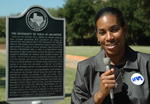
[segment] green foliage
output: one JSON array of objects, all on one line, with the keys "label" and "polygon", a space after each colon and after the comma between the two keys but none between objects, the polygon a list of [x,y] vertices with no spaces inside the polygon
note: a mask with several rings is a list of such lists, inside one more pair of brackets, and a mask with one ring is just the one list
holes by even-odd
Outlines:
[{"label": "green foliage", "polygon": [[68,37],[72,36],[72,32],[73,33],[75,37],[76,34],[78,38],[81,38],[81,46],[83,43],[83,36],[87,35],[88,33],[92,34],[94,29],[94,21],[93,23],[95,13],[93,5],[93,0],[67,0],[66,4],[64,6],[63,13],[64,13],[63,15],[66,19],[66,32]]},{"label": "green foliage", "polygon": [[57,17],[57,10],[54,8],[47,8],[47,10],[50,14],[51,16],[56,17]]},{"label": "green foliage", "polygon": [[5,31],[5,26],[6,22],[5,24],[6,20],[4,17],[1,17],[0,20],[0,37],[5,37],[6,32]]},{"label": "green foliage", "polygon": [[1,39],[0,37],[0,44],[6,44],[6,38],[2,37]]},{"label": "green foliage", "polygon": [[50,14],[52,16],[58,18],[62,18],[63,17],[62,14],[62,9],[64,8],[57,8],[59,9],[51,8],[47,8],[47,10]]}]

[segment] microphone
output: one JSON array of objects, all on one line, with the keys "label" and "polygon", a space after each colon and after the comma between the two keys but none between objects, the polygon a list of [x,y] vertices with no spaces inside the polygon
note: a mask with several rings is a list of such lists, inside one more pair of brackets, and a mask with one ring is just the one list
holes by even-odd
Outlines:
[{"label": "microphone", "polygon": [[[106,71],[109,70],[110,70],[110,62],[111,62],[110,58],[103,58],[103,61],[106,67]],[[110,94],[111,104],[114,104],[114,97],[113,92],[113,88],[110,89]]]}]

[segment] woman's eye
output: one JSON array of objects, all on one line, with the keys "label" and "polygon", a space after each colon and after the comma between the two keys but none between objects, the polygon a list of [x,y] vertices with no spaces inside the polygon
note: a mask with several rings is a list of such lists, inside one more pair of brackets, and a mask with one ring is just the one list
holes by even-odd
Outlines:
[{"label": "woman's eye", "polygon": [[120,29],[117,28],[115,28],[111,30],[113,31],[111,32],[116,32]]},{"label": "woman's eye", "polygon": [[104,31],[100,31],[99,33],[100,35],[104,35],[106,33]]}]

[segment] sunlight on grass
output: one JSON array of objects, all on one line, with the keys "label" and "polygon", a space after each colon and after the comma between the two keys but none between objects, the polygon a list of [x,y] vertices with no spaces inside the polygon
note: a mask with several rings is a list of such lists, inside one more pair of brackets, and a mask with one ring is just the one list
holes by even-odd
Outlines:
[{"label": "sunlight on grass", "polygon": [[0,80],[6,80],[6,78],[5,77],[1,77]]},{"label": "sunlight on grass", "polygon": [[[66,54],[72,55],[83,56],[87,57],[91,57],[95,55],[100,51],[101,47],[102,46],[66,46]],[[150,54],[150,46],[130,46],[133,50],[141,52],[148,53]]]},{"label": "sunlight on grass", "polygon": [[150,46],[130,46],[133,50],[141,52],[148,53],[150,54]]},{"label": "sunlight on grass", "polygon": [[0,54],[0,68],[5,67],[6,61],[6,55],[1,53]]},{"label": "sunlight on grass", "polygon": [[6,55],[1,53],[0,54],[0,101],[5,101],[5,82],[6,78],[5,77],[5,73],[6,59]]},{"label": "sunlight on grass", "polygon": [[81,56],[90,57],[95,55],[100,51],[101,47],[99,46],[66,46],[66,54],[73,55]]},{"label": "sunlight on grass", "polygon": [[0,86],[0,102],[3,101],[5,101],[5,88]]}]

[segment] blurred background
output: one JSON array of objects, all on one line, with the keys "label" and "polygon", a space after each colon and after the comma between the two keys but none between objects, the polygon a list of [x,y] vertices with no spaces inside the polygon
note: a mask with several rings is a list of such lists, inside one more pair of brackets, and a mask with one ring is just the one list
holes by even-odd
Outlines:
[{"label": "blurred background", "polygon": [[[150,18],[150,1],[148,0],[69,0],[47,1],[47,0],[40,2],[42,1],[36,0],[37,1],[32,0],[33,3],[26,1],[24,2],[28,2],[28,5],[40,4],[45,7],[52,16],[60,18],[66,18],[66,46],[75,45],[83,46],[88,45],[92,46],[97,45],[97,41],[95,32],[94,19],[95,14],[102,8],[107,7],[115,7],[121,10],[122,11],[125,18],[125,20],[128,25],[129,31],[127,39],[127,43],[130,45],[150,45]],[[5,44],[5,39],[6,35],[5,26],[6,19],[5,16],[0,16],[0,44]],[[12,16],[16,16],[19,15],[24,11],[16,13],[11,13],[8,15]],[[55,4],[55,2],[59,4],[56,8],[53,4],[53,1]],[[5,5],[6,10],[8,8],[13,10],[13,8],[9,8],[9,6]],[[5,9],[1,9],[1,11],[5,11]],[[8,4],[10,2],[7,0],[6,0]],[[3,5],[3,2],[0,4]],[[15,3],[12,4],[15,6]],[[58,3],[60,2],[61,4]],[[25,7],[24,10],[26,9]]]}]

